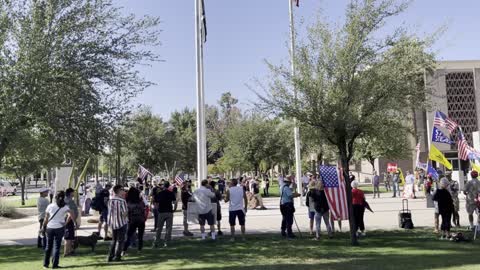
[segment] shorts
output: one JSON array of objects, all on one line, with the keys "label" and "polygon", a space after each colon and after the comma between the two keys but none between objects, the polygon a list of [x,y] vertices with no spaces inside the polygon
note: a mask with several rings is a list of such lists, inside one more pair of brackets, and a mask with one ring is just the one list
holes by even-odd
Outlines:
[{"label": "shorts", "polygon": [[214,217],[211,211],[210,212],[203,214],[199,214],[199,218],[198,218],[200,226],[204,226],[206,222],[211,226],[215,224],[214,221]]},{"label": "shorts", "polygon": [[474,203],[468,203],[467,201],[466,206],[466,210],[469,215],[472,215],[475,211],[477,209],[477,205]]},{"label": "shorts", "polygon": [[106,210],[102,210],[100,213],[100,222],[103,222],[101,223],[105,222],[106,224],[108,217],[108,209],[104,209]]},{"label": "shorts", "polygon": [[314,211],[309,211],[309,219],[312,220],[314,219],[315,215],[316,212]]},{"label": "shorts", "polygon": [[236,224],[236,218],[238,217],[240,227],[245,225],[245,214],[243,210],[237,210],[235,211],[230,211],[229,214],[229,222],[230,226],[235,226]]},{"label": "shorts", "polygon": [[75,228],[74,223],[73,221],[69,221],[66,225],[65,228],[65,232],[64,236],[65,240],[75,240]]}]

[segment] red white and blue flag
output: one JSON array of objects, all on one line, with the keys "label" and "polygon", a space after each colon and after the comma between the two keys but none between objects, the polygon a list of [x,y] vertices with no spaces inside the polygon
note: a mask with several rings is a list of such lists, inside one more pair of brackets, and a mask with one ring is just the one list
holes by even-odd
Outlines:
[{"label": "red white and blue flag", "polygon": [[141,165],[139,165],[138,174],[138,178],[142,180],[143,181],[149,176],[147,175],[152,175],[153,177],[153,174],[152,174],[145,168]]},{"label": "red white and blue flag", "polygon": [[439,111],[436,111],[434,119],[434,126],[440,127],[444,127],[448,129],[450,133],[453,133],[458,126],[458,124],[454,121],[448,117],[443,113]]},{"label": "red white and blue flag", "polygon": [[341,170],[337,166],[333,166],[321,165],[319,168],[320,175],[323,182],[324,186],[325,193],[328,201],[333,220],[348,220],[348,206],[344,178]]},{"label": "red white and blue flag", "polygon": [[175,177],[175,181],[178,186],[182,186],[185,180],[184,174],[180,174]]}]

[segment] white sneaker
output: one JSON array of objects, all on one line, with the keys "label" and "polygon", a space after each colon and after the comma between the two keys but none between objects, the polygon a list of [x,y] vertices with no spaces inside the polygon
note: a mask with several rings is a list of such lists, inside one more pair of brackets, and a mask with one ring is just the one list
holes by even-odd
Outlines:
[{"label": "white sneaker", "polygon": [[215,240],[216,238],[216,233],[214,232],[212,232],[211,235],[212,240]]}]

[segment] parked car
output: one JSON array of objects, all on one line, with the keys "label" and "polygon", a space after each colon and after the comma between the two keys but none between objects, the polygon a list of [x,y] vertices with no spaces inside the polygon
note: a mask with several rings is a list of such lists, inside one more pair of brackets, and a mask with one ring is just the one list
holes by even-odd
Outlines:
[{"label": "parked car", "polygon": [[0,181],[0,188],[3,192],[4,193],[14,195],[18,192],[17,191],[16,187],[12,186],[9,182],[5,181]]}]

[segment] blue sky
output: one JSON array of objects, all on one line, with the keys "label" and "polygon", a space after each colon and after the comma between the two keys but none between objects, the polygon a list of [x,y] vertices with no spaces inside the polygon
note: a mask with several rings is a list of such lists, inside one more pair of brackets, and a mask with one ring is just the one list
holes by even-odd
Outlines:
[{"label": "blue sky", "polygon": [[[265,79],[268,73],[264,59],[277,63],[288,60],[288,50],[287,46],[289,29],[288,12],[288,0],[205,0],[208,35],[205,51],[205,88],[206,102],[210,104],[216,103],[222,92],[229,91],[240,100],[244,108],[257,96],[246,87],[254,78]],[[194,0],[114,0],[116,4],[125,7],[124,11],[141,16],[146,14],[159,17],[162,22],[160,27],[162,31],[160,38],[162,45],[151,49],[159,54],[164,62],[155,63],[150,67],[140,67],[141,75],[157,84],[144,91],[134,102],[151,106],[154,112],[168,119],[171,112],[187,107],[194,107],[196,103],[195,76]],[[405,21],[415,33],[431,33],[443,25],[448,25],[448,30],[435,45],[434,50],[440,60],[465,60],[480,59],[480,32],[478,14],[480,7],[480,0],[417,0],[411,6],[408,11],[392,21],[389,27]],[[302,19],[308,24],[318,15],[320,10],[323,17],[332,22],[341,21],[342,15],[348,0],[300,0],[300,7],[295,9],[296,20]]]}]

